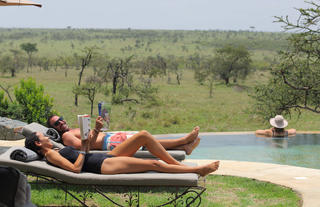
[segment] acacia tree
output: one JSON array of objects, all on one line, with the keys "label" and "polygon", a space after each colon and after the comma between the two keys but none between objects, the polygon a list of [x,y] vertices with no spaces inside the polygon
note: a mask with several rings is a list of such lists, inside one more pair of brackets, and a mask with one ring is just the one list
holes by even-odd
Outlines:
[{"label": "acacia tree", "polygon": [[40,72],[42,69],[46,71],[50,70],[49,69],[50,63],[50,59],[49,59],[46,57],[39,57],[36,62],[38,67],[39,67]]},{"label": "acacia tree", "polygon": [[180,85],[182,77],[182,70],[179,63],[182,62],[178,58],[173,55],[169,55],[171,56],[168,56],[167,61],[166,59],[168,81],[166,82],[170,83],[171,82],[171,78],[170,73],[171,72],[174,74],[178,85]]},{"label": "acacia tree", "polygon": [[92,117],[93,113],[93,108],[94,102],[96,95],[101,87],[102,81],[99,77],[95,76],[91,76],[86,79],[85,84],[78,87],[76,87],[73,89],[73,93],[80,95],[86,96],[90,102],[91,106],[90,108],[91,114]]},{"label": "acacia tree", "polygon": [[61,66],[64,70],[64,76],[67,77],[68,75],[68,71],[70,68],[72,64],[73,58],[74,57],[66,56],[61,56],[59,57],[60,59]]},{"label": "acacia tree", "polygon": [[216,62],[215,62],[213,57],[199,57],[199,63],[197,64],[196,65],[197,68],[193,69],[195,70],[195,78],[198,82],[199,84],[203,85],[206,83],[208,83],[209,91],[209,97],[211,98],[213,95],[213,89],[214,83],[218,78],[216,67]]},{"label": "acacia tree", "polygon": [[10,49],[10,51],[13,55],[13,59],[14,63],[12,68],[10,69],[11,75],[11,77],[15,77],[16,72],[24,68],[25,66],[23,62],[24,61],[22,56],[22,52],[19,50],[14,49]]},{"label": "acacia tree", "polygon": [[[79,77],[77,85],[74,87],[80,87],[83,74],[83,73],[85,69],[90,63],[93,56],[94,54],[95,56],[97,47],[86,47],[83,51],[84,54],[81,57],[80,55],[81,63],[81,69],[79,73]],[[78,93],[75,93],[75,106],[78,106]]]},{"label": "acacia tree", "polygon": [[211,98],[213,95],[213,88],[214,82],[217,78],[216,71],[215,65],[216,67],[216,63],[215,63],[213,58],[208,58],[204,60],[201,65],[202,70],[204,70],[203,76],[206,81],[208,82],[209,92],[209,97]]},{"label": "acacia tree", "polygon": [[164,57],[163,57],[158,54],[157,56],[153,57],[154,56],[149,56],[140,62],[140,67],[142,76],[143,75],[148,75],[150,79],[158,76],[162,76],[166,74],[167,70],[167,63]]},{"label": "acacia tree", "polygon": [[5,55],[0,58],[0,69],[2,73],[10,73],[11,75],[11,77],[15,77],[17,72],[22,69],[24,68],[23,60],[22,59],[21,52],[18,50],[10,50],[12,53],[12,55]]},{"label": "acacia tree", "polygon": [[234,78],[235,83],[238,78],[244,79],[249,74],[250,70],[250,66],[251,60],[249,51],[244,47],[240,46],[227,45],[217,50],[214,58],[215,68],[216,73],[219,78],[225,81],[225,84],[228,85],[230,80],[230,78]]},{"label": "acacia tree", "polygon": [[281,51],[279,55],[279,63],[272,68],[271,69],[271,77],[267,83],[256,86],[252,96],[255,100],[255,108],[254,112],[257,113],[266,119],[282,113],[290,115],[293,110],[298,111],[299,115],[303,109],[317,113],[320,113],[320,41],[320,30],[318,26],[318,23],[320,19],[320,5],[314,2],[308,2],[311,7],[306,9],[296,9],[300,12],[300,16],[297,21],[293,22],[289,20],[288,16],[284,17],[276,17],[277,22],[284,24],[283,28],[286,30],[296,31],[288,38],[289,48],[285,51]]},{"label": "acacia tree", "polygon": [[192,54],[194,55],[189,56],[186,62],[186,67],[194,70],[194,77],[198,82],[201,85],[203,85],[205,81],[206,76],[201,69],[202,68],[201,65],[203,61],[203,58],[199,56],[201,55],[198,53]]},{"label": "acacia tree", "polygon": [[35,43],[24,43],[20,45],[20,48],[26,52],[28,57],[28,61],[27,72],[29,72],[29,68],[33,67],[32,66],[32,57],[33,53],[37,52],[38,51],[37,46],[37,44]]},{"label": "acacia tree", "polygon": [[[98,76],[103,78],[104,82],[111,82],[112,104],[122,104],[126,102],[132,102],[138,104],[148,102],[156,105],[158,101],[154,94],[158,93],[157,92],[157,88],[153,87],[151,83],[152,78],[149,78],[150,74],[144,74],[148,78],[144,78],[140,73],[139,79],[134,82],[134,73],[137,71],[133,71],[133,65],[131,62],[134,56],[130,56],[126,58],[111,58],[113,59],[105,58],[104,63],[100,67],[98,72]],[[108,93],[108,90],[105,91]],[[138,66],[141,64],[137,64]]]},{"label": "acacia tree", "polygon": [[111,82],[112,86],[111,92],[112,94],[112,102],[115,103],[122,103],[126,101],[130,101],[139,102],[135,99],[128,98],[133,87],[132,86],[133,82],[132,81],[132,72],[131,74],[129,70],[130,68],[130,63],[133,57],[134,56],[129,56],[131,57],[123,58],[111,58],[113,59],[106,58],[104,64],[106,64],[99,67],[101,67],[98,73],[99,76],[103,78],[105,82]]}]

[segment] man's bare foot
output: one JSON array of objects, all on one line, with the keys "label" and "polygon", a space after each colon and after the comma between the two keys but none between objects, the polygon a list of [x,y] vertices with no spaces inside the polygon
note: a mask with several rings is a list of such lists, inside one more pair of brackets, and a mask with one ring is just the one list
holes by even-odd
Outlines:
[{"label": "man's bare foot", "polygon": [[194,149],[198,146],[200,142],[200,138],[198,136],[193,142],[188,144],[184,145],[184,149],[187,155],[190,155]]},{"label": "man's bare foot", "polygon": [[215,171],[219,168],[219,161],[214,161],[216,162],[213,162],[209,164],[202,167],[200,168],[202,169],[200,169],[198,174],[201,176],[205,176]]},{"label": "man's bare foot", "polygon": [[185,143],[186,144],[192,143],[198,136],[200,128],[199,126],[196,126],[189,134],[184,137]]}]

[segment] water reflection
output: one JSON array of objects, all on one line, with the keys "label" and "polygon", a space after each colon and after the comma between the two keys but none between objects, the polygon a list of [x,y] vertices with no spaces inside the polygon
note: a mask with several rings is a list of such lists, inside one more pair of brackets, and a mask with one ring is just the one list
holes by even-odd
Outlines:
[{"label": "water reflection", "polygon": [[271,141],[271,145],[276,148],[288,148],[288,139],[291,139],[289,138],[269,138]]}]

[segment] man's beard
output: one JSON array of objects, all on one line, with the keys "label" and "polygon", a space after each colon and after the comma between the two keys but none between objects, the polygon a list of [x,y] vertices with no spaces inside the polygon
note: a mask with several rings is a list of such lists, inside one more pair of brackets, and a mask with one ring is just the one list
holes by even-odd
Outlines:
[{"label": "man's beard", "polygon": [[70,131],[70,128],[68,126],[66,129],[60,130],[60,133],[63,134],[66,132]]}]

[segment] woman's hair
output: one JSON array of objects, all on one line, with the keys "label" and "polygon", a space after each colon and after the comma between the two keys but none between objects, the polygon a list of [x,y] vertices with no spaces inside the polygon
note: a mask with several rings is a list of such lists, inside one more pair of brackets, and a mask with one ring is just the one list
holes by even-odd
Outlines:
[{"label": "woman's hair", "polygon": [[26,137],[25,142],[25,147],[35,152],[40,156],[42,157],[43,155],[39,152],[41,148],[35,144],[36,141],[40,142],[38,135],[37,137],[36,132],[33,132],[31,135]]},{"label": "woman's hair", "polygon": [[284,132],[284,128],[278,128],[274,127],[275,132],[278,133],[283,133]]}]

